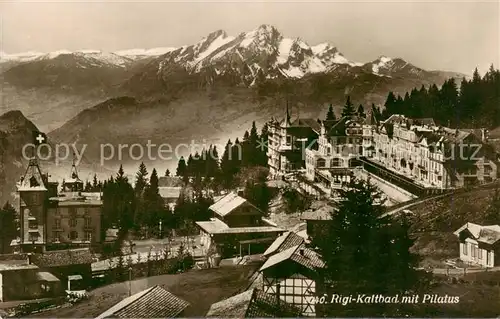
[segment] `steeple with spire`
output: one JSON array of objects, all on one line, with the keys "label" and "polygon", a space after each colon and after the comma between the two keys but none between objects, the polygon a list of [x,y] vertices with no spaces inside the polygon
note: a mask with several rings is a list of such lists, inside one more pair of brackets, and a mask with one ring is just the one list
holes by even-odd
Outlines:
[{"label": "steeple with spire", "polygon": [[71,170],[70,174],[70,178],[64,181],[63,186],[63,192],[82,192],[83,190],[84,185],[83,181],[79,179],[78,172],[76,165],[75,159],[75,155],[73,152],[73,158]]},{"label": "steeple with spire", "polygon": [[286,102],[285,117],[282,123],[282,127],[290,127],[291,125],[291,119],[289,111],[289,102],[287,98]]}]

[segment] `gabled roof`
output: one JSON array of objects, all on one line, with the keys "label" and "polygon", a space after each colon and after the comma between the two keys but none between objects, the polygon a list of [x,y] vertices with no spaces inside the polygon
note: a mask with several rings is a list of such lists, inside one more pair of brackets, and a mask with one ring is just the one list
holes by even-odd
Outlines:
[{"label": "gabled roof", "polygon": [[314,131],[319,133],[321,129],[321,126],[317,119],[307,118],[297,118],[291,123],[291,127],[306,127],[310,128]]},{"label": "gabled roof", "polygon": [[207,233],[211,234],[216,233],[222,232],[224,229],[228,229],[229,227],[227,224],[216,218],[214,218],[209,221],[202,221],[194,222]]},{"label": "gabled roof", "polygon": [[221,301],[213,304],[212,305],[205,317],[234,318],[265,318],[288,317],[294,318],[302,316],[300,309],[293,306],[278,298],[277,296],[265,293],[259,289],[253,288],[244,292]]},{"label": "gabled roof", "polygon": [[158,178],[158,186],[161,187],[181,187],[183,186],[183,182],[181,178],[174,176],[163,176]]},{"label": "gabled roof", "polygon": [[18,191],[46,191],[47,189],[45,183],[44,177],[41,172],[38,163],[37,159],[30,159],[28,166],[24,175],[21,181],[18,186]]},{"label": "gabled roof", "polygon": [[323,206],[315,210],[308,210],[302,213],[301,219],[304,220],[331,220],[331,213],[334,209],[333,207],[329,206]]},{"label": "gabled roof", "polygon": [[308,248],[306,248],[304,244],[300,244],[292,247],[288,249],[276,254],[269,257],[266,262],[262,266],[259,271],[262,271],[269,268],[288,260],[291,260],[307,268],[312,270],[316,270],[325,266],[325,265],[320,256],[315,252]]},{"label": "gabled roof", "polygon": [[244,198],[239,196],[236,193],[232,192],[223,197],[213,204],[208,208],[220,216],[224,217],[228,215],[232,212],[237,208],[245,204],[250,205],[257,211],[261,212],[258,208],[251,204]]},{"label": "gabled roof", "polygon": [[458,236],[466,229],[472,236],[476,241],[488,244],[493,244],[500,241],[500,225],[492,225],[482,226],[477,224],[471,223],[467,223],[454,232],[455,235]]},{"label": "gabled roof", "polygon": [[115,318],[171,318],[176,317],[184,311],[189,305],[189,303],[181,299],[159,286],[154,286],[131,296],[126,298],[97,317],[96,319]]},{"label": "gabled roof", "polygon": [[165,199],[176,199],[180,197],[181,192],[182,188],[180,187],[158,187],[160,196]]},{"label": "gabled roof", "polygon": [[40,267],[54,267],[74,265],[88,264],[90,265],[93,261],[93,257],[89,249],[85,248],[81,249],[67,250],[53,251],[49,251],[42,254],[33,254],[33,264],[34,264]]},{"label": "gabled roof", "polygon": [[354,123],[360,125],[363,121],[356,117],[350,116],[344,116],[335,123],[328,129],[327,130],[326,135],[331,136],[345,136],[346,134],[346,128],[351,124],[349,123]]},{"label": "gabled roof", "polygon": [[273,254],[278,253],[300,244],[304,243],[305,239],[292,232],[287,232],[276,238],[276,239],[269,247],[264,253],[264,256],[269,256]]}]

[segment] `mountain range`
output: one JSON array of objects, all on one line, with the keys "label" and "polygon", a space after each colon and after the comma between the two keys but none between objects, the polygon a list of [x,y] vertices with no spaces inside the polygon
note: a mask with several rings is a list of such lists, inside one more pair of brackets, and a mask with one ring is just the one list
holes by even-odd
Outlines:
[{"label": "mountain range", "polygon": [[[286,38],[274,26],[262,25],[253,30],[233,37],[220,30],[211,33],[196,43],[176,48],[136,49],[108,52],[93,50],[70,51],[66,50],[47,53],[32,52],[21,54],[8,54],[0,52],[0,102],[0,113],[19,110],[54,142],[74,143],[89,146],[86,155],[89,162],[100,162],[99,145],[104,143],[121,144],[146,143],[147,139],[160,143],[178,144],[193,140],[205,140],[222,145],[230,138],[241,136],[254,120],[260,125],[271,116],[281,116],[287,100],[295,116],[322,118],[326,112],[327,105],[333,103],[338,111],[348,94],[356,104],[383,104],[389,90],[402,95],[413,88],[434,83],[441,85],[447,77],[462,78],[463,74],[422,69],[400,58],[381,56],[373,61],[363,63],[349,60],[334,45],[327,43],[311,45],[299,38]],[[115,165],[120,162],[138,165],[128,157],[108,162]],[[172,168],[174,160],[159,163],[153,160],[152,164]]]}]

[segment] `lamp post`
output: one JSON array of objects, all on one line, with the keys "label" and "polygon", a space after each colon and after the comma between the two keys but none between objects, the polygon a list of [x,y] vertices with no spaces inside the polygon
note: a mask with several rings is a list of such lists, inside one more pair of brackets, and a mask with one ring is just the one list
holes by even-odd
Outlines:
[{"label": "lamp post", "polygon": [[160,219],[159,224],[159,234],[160,240],[162,238],[161,234],[162,236],[162,222]]},{"label": "lamp post", "polygon": [[132,267],[130,267],[128,268],[129,274],[129,296],[131,296],[132,289],[131,285],[132,275]]}]

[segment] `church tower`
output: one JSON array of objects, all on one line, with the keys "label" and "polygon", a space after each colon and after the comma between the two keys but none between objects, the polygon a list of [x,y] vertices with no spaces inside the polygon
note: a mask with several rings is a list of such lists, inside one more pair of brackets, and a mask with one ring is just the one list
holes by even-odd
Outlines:
[{"label": "church tower", "polygon": [[48,196],[48,191],[47,186],[48,180],[48,176],[42,174],[36,158],[29,159],[28,167],[17,188],[19,196],[20,212],[20,245],[23,252],[34,251],[38,252],[45,250],[46,238],[46,219]]}]

